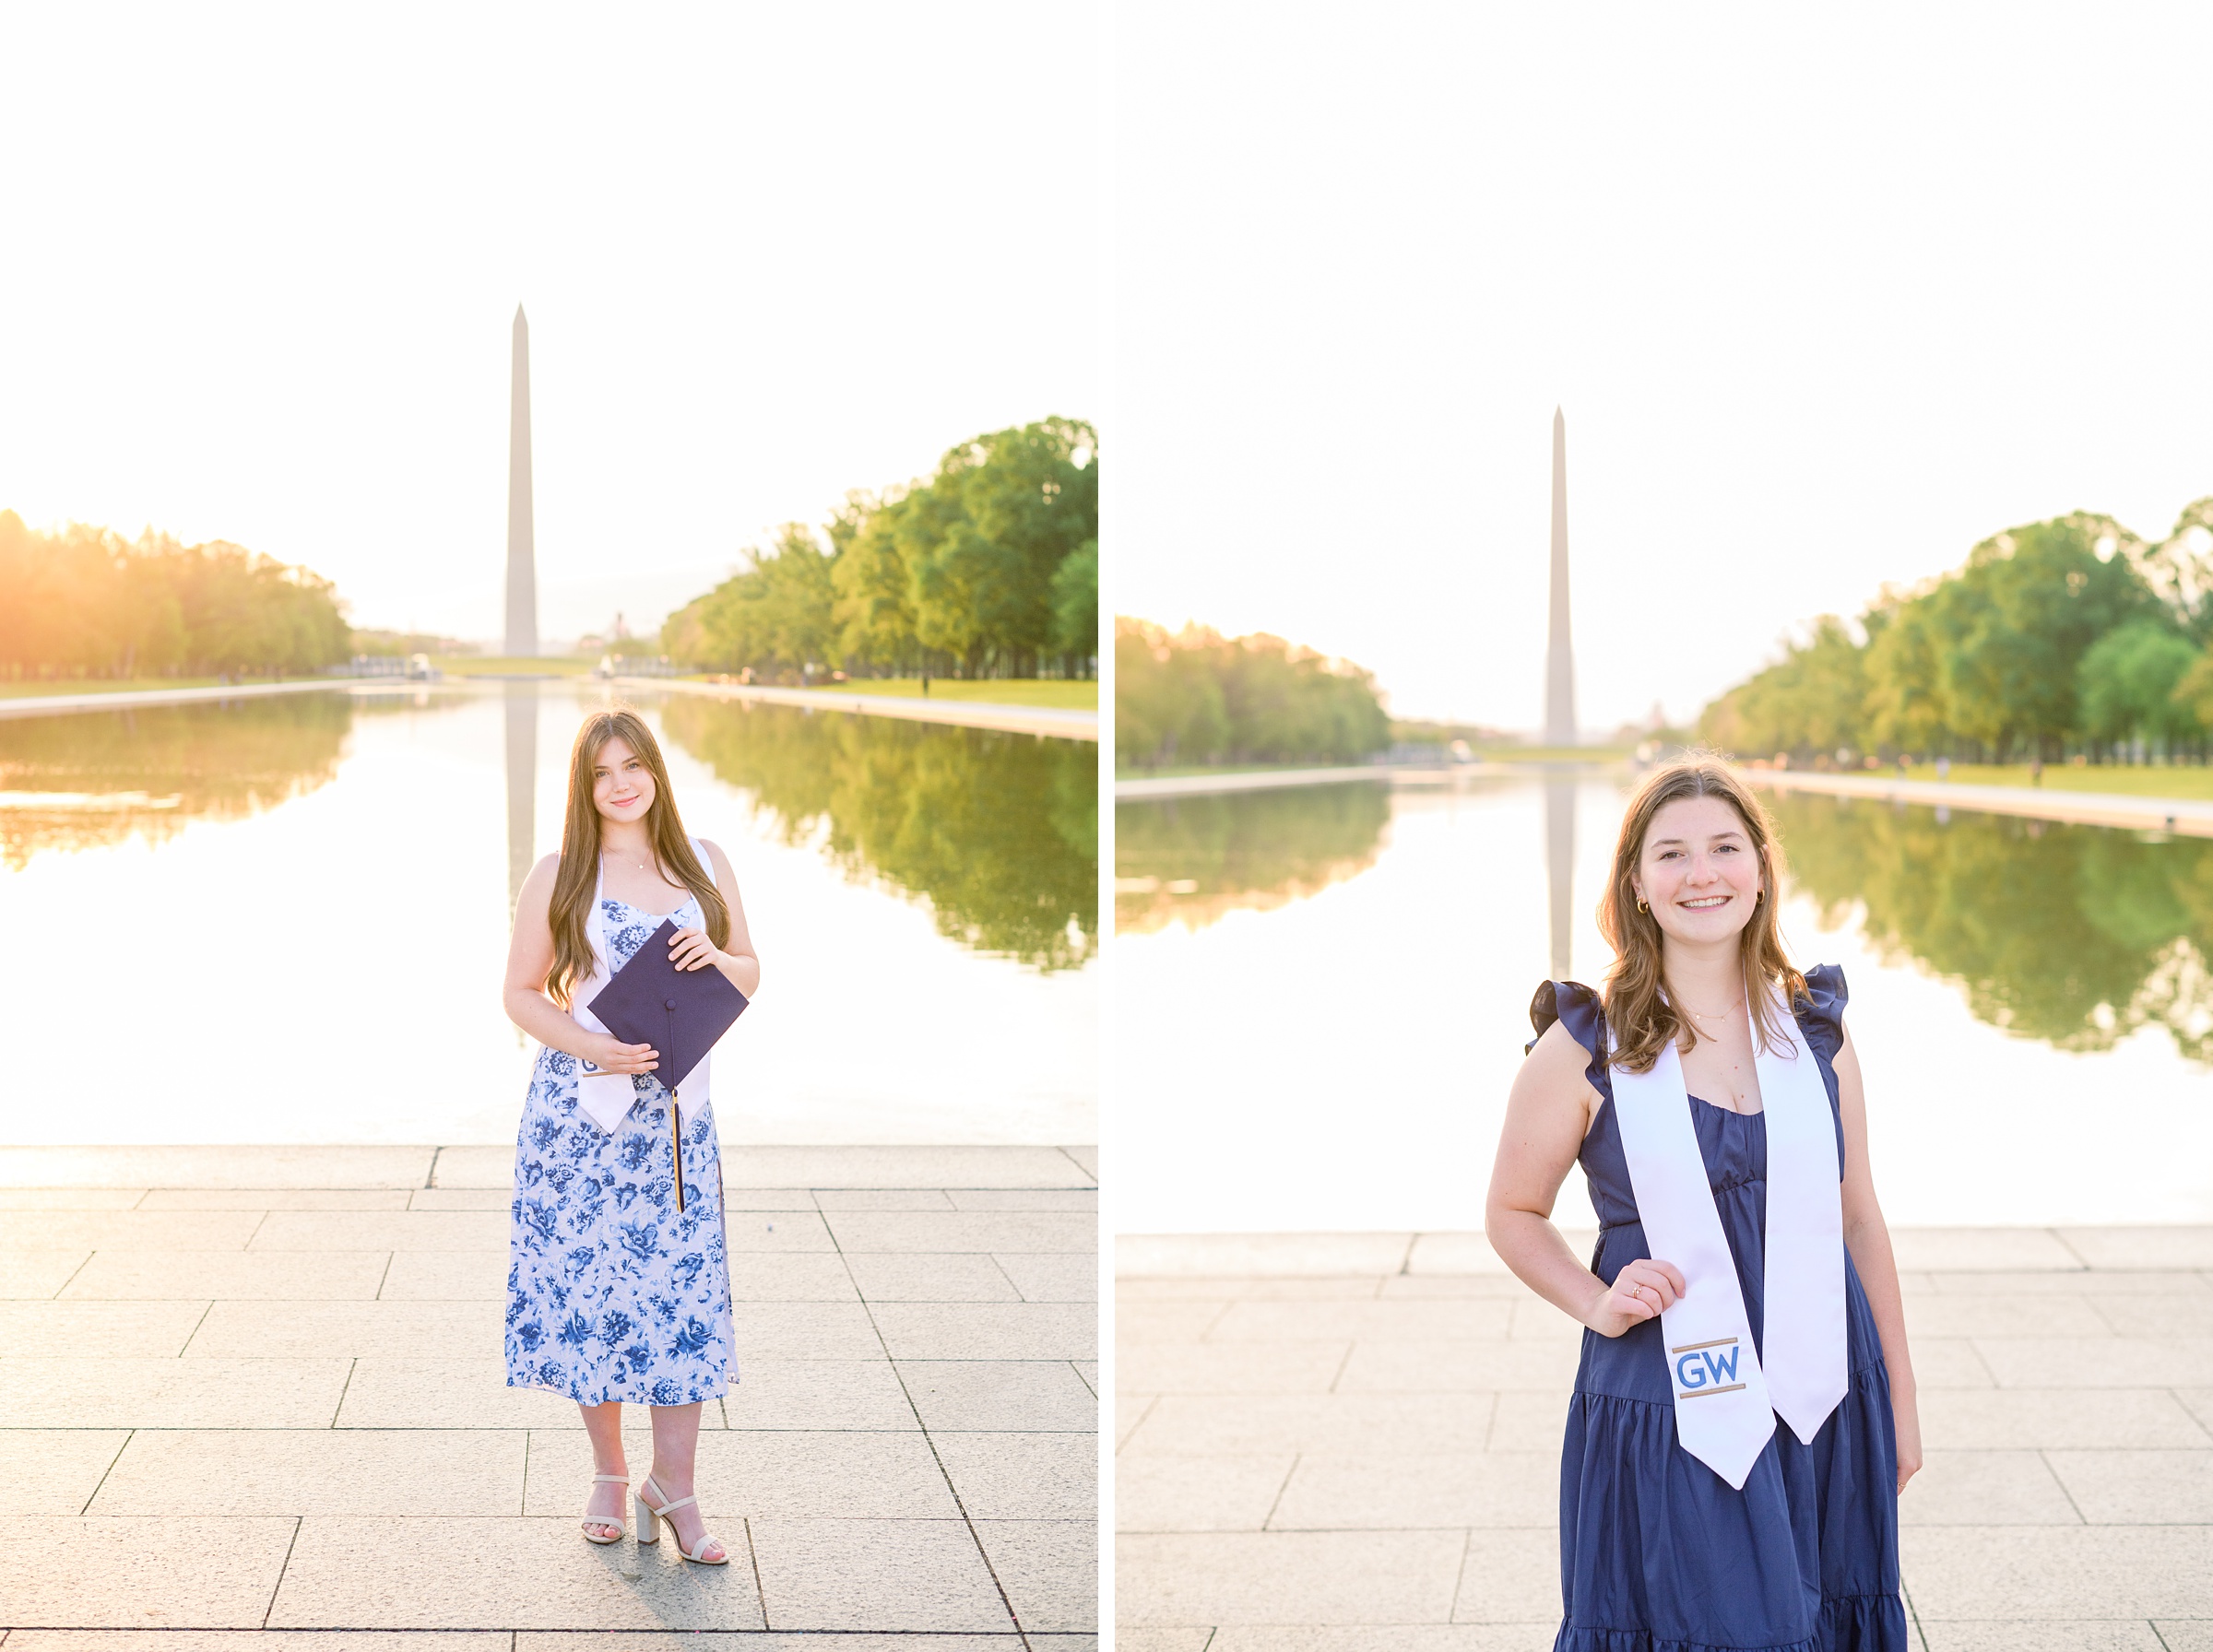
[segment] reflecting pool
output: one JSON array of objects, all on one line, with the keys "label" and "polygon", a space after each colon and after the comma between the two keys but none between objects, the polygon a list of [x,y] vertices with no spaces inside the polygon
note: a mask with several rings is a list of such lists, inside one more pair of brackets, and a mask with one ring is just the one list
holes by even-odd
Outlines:
[{"label": "reflecting pool", "polygon": [[[1610,956],[1595,927],[1594,907],[1630,779],[1609,770],[1482,774],[1435,789],[1351,785],[1121,804],[1117,809],[1118,1082],[1115,1121],[1123,1232],[1477,1229],[1507,1091],[1521,1056],[1532,991],[1547,975],[1601,983]],[[1842,964],[1852,988],[1850,1021],[1868,1082],[1872,1158],[1887,1211],[1897,1223],[2213,1221],[2213,842],[1790,794],[1770,797],[1792,865],[1781,912],[1794,958]],[[1571,1174],[1557,1214],[1572,1224],[1592,1221],[1580,1174]]]},{"label": "reflecting pool", "polygon": [[[363,689],[0,722],[0,985],[20,1056],[0,1085],[0,1139],[15,1142],[491,1142],[511,1140],[530,1052],[499,1005],[512,895],[536,857],[559,846],[567,750],[579,719],[607,697],[588,684],[520,682],[432,689]],[[764,968],[764,990],[717,1054],[717,1112],[728,1141],[809,1143],[1087,1142],[1096,1139],[1096,747],[1087,743],[784,707],[655,694],[638,702],[661,740],[688,829],[728,852]]]}]

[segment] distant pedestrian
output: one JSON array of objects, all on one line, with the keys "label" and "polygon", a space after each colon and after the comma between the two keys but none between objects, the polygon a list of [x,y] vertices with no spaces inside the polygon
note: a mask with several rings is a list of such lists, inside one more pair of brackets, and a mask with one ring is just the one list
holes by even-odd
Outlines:
[{"label": "distant pedestrian", "polygon": [[[1576,982],[1543,983],[1531,1009],[1538,1035],[1514,1084],[1488,1197],[1486,1233],[1521,1280],[1586,1327],[1564,1446],[1560,1523],[1565,1622],[1555,1646],[1575,1652],[1729,1647],[1780,1652],[1904,1652],[1909,1632],[1899,1595],[1897,1495],[1922,1463],[1914,1389],[1894,1256],[1868,1169],[1863,1080],[1843,1017],[1847,985],[1834,965],[1799,974],[1783,952],[1775,908],[1782,859],[1765,809],[1719,760],[1696,755],[1650,774],[1628,804],[1598,918],[1616,955],[1603,996]],[[1574,1256],[1549,1218],[1563,1179],[1580,1160],[1602,1228],[1592,1268]]]},{"label": "distant pedestrian", "polygon": [[636,714],[623,709],[589,715],[573,746],[562,851],[538,862],[519,893],[503,997],[510,1019],[540,1044],[518,1131],[504,1343],[508,1386],[550,1389],[578,1402],[597,1470],[582,1524],[588,1541],[610,1544],[624,1536],[623,1402],[652,1407],[653,1467],[635,1491],[640,1542],[655,1542],[665,1516],[687,1561],[720,1566],[728,1556],[705,1530],[693,1486],[701,1408],[736,1380],[719,1149],[704,1058],[690,1074],[657,1073],[657,1051],[612,1038],[588,1009],[600,987],[674,917],[669,956],[680,969],[716,968],[750,997],[761,975],[728,860],[715,844],[685,836],[657,742]]},{"label": "distant pedestrian", "polygon": [[2032,785],[2041,786],[2044,770],[2044,766],[2040,753],[2032,758],[2030,769],[2030,779]]}]

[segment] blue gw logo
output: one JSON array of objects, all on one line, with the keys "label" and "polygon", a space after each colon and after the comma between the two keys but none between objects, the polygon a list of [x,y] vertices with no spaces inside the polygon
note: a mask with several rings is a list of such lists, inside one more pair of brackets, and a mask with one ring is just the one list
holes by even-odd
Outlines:
[{"label": "blue gw logo", "polygon": [[1734,1338],[1674,1351],[1675,1377],[1679,1387],[1688,1394],[1721,1391],[1724,1387],[1743,1386],[1737,1380],[1739,1350]]}]

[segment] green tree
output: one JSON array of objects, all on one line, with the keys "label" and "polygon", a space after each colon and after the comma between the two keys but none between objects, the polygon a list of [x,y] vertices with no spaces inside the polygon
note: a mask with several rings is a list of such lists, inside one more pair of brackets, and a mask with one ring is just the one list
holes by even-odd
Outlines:
[{"label": "green tree", "polygon": [[2163,748],[2197,734],[2202,727],[2187,697],[2177,696],[2177,689],[2204,655],[2164,618],[2134,620],[2101,636],[2084,653],[2076,675],[2081,731],[2091,740],[2110,742],[2141,738]]}]

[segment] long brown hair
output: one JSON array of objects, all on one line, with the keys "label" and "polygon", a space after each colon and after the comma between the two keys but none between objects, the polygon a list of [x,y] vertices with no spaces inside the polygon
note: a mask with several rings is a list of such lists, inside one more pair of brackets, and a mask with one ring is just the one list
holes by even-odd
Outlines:
[{"label": "long brown hair", "polygon": [[1792,965],[1782,946],[1777,912],[1779,881],[1785,867],[1771,819],[1741,777],[1718,755],[1701,749],[1651,773],[1635,793],[1624,815],[1609,880],[1597,911],[1600,929],[1617,955],[1606,979],[1604,1011],[1616,1044],[1614,1062],[1634,1072],[1648,1071],[1671,1038],[1686,1053],[1696,1036],[1665,997],[1661,927],[1650,910],[1639,910],[1633,881],[1652,820],[1662,807],[1686,798],[1717,797],[1733,807],[1761,862],[1761,895],[1740,937],[1740,954],[1752,1032],[1761,1048],[1771,1048],[1778,1032],[1769,988],[1780,985],[1787,1005],[1805,993],[1805,976]]},{"label": "long brown hair", "polygon": [[574,987],[589,977],[595,965],[587,933],[588,909],[597,886],[601,848],[601,818],[594,803],[594,769],[598,754],[610,738],[621,738],[645,764],[654,780],[655,796],[645,820],[658,865],[691,891],[700,904],[707,935],[719,949],[729,938],[729,914],[710,872],[703,867],[684,831],[657,741],[641,717],[626,707],[592,714],[580,726],[572,751],[562,849],[550,912],[556,958],[545,989],[566,1009]]}]

